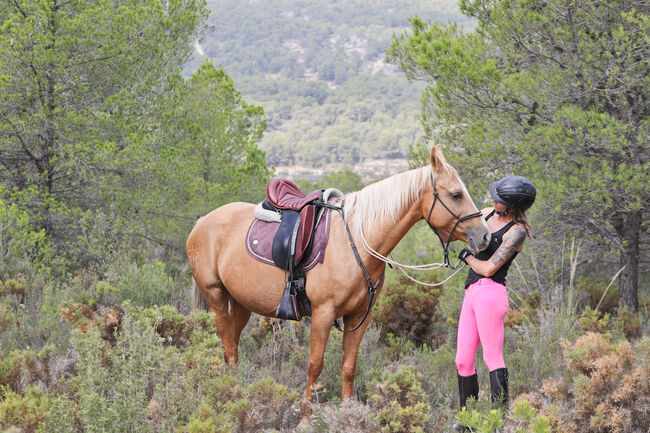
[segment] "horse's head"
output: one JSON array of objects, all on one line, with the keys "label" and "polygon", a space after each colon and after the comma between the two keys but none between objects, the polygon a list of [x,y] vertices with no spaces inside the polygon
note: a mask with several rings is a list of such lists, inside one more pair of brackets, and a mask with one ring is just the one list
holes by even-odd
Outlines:
[{"label": "horse's head", "polygon": [[471,251],[475,253],[486,248],[490,241],[491,235],[487,224],[474,204],[464,184],[453,167],[447,163],[440,149],[438,145],[431,150],[430,161],[433,172],[427,185],[423,190],[420,202],[424,219],[436,230],[442,241],[447,243],[457,239],[467,243]]}]

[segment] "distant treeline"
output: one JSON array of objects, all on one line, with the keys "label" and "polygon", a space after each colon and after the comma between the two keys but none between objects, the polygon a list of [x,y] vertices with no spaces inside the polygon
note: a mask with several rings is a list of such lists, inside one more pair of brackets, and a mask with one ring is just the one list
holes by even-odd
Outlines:
[{"label": "distant treeline", "polygon": [[212,12],[209,21],[212,26],[201,45],[205,56],[197,56],[187,67],[188,71],[194,70],[199,60],[205,57],[211,58],[231,75],[246,99],[263,106],[268,118],[269,129],[260,143],[271,165],[319,165],[333,163],[353,164],[367,157],[389,158],[406,156],[410,147],[423,132],[418,120],[421,85],[408,83],[402,74],[384,62],[386,51],[394,35],[409,27],[409,18],[417,15],[426,20],[453,21],[472,26],[473,21],[459,13],[456,2],[449,0],[429,2],[420,0],[396,3],[383,0],[370,2],[338,1],[301,2],[293,0],[255,1],[213,0],[207,3]]}]

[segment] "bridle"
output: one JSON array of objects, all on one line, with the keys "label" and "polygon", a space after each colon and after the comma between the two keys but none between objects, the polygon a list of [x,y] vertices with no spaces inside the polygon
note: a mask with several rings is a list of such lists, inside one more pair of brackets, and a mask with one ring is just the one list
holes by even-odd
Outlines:
[{"label": "bridle", "polygon": [[[481,217],[482,215],[481,211],[465,216],[458,216],[447,206],[437,192],[432,172],[430,172],[430,178],[433,190],[433,194],[434,198],[426,221],[429,226],[439,239],[443,248],[444,254],[444,265],[449,268],[456,269],[460,263],[460,261],[454,266],[451,265],[449,258],[449,248],[455,230],[459,223],[477,217]],[[435,227],[430,223],[430,219],[434,206],[438,200],[443,206],[456,220],[456,221],[450,233],[446,243],[445,242],[440,235],[436,227]]]}]

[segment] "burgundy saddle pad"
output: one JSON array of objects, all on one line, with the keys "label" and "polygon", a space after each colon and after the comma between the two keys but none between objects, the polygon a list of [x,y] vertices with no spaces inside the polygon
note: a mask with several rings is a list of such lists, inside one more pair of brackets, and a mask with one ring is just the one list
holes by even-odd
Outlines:
[{"label": "burgundy saddle pad", "polygon": [[[264,263],[275,266],[272,256],[272,247],[275,234],[280,224],[279,222],[268,222],[256,219],[251,224],[246,239],[246,248],[249,254],[254,258]],[[323,214],[313,235],[311,251],[307,257],[303,257],[301,261],[300,268],[307,272],[319,263],[323,263],[325,248],[327,244],[329,236],[329,226],[332,209],[325,209]]]}]

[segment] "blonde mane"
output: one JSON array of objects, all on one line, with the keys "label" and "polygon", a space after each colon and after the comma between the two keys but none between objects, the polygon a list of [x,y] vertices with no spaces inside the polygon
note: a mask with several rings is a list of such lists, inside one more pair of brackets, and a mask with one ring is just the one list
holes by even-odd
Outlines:
[{"label": "blonde mane", "polygon": [[397,174],[375,183],[368,185],[360,191],[346,195],[345,210],[351,230],[355,238],[359,237],[363,228],[388,219],[395,223],[402,214],[420,195],[423,188],[429,180],[433,168],[430,165]]}]

